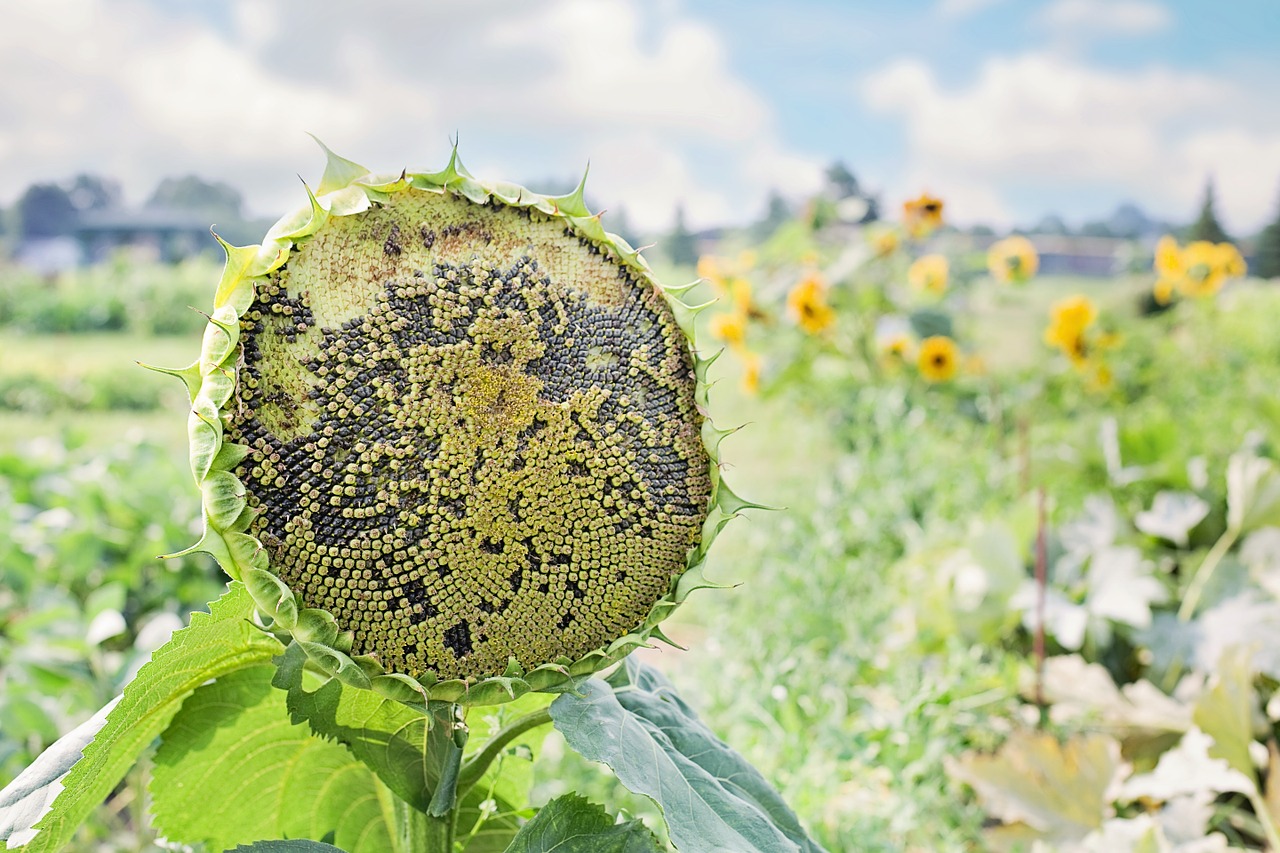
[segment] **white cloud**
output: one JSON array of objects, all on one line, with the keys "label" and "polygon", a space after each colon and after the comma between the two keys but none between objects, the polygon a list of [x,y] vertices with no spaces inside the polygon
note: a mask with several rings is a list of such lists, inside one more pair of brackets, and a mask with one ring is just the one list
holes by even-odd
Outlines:
[{"label": "white cloud", "polygon": [[1042,13],[1041,20],[1053,30],[1075,34],[1094,35],[1142,35],[1162,31],[1173,22],[1168,8],[1153,0],[1055,0]]},{"label": "white cloud", "polygon": [[[4,8],[0,20],[0,195],[7,204],[32,180],[62,179],[81,169],[119,176],[137,199],[163,175],[193,172],[244,187],[255,212],[274,213],[301,200],[295,173],[315,178],[319,160],[304,132],[314,132],[339,151],[377,169],[435,168],[447,153],[447,138],[459,131],[472,170],[499,164],[513,180],[575,174],[591,159],[593,195],[611,205],[624,201],[634,224],[663,228],[682,199],[695,226],[726,216],[740,218],[763,202],[770,174],[786,170],[804,187],[817,184],[821,164],[785,149],[771,107],[732,71],[717,32],[682,14],[678,3],[647,5],[638,0],[497,0],[483,4],[423,4],[414,0],[382,0],[362,7],[359,16],[339,0],[283,0],[269,5],[233,0],[222,33],[198,18],[139,0],[50,0]],[[713,157],[716,174],[697,174],[700,153]]]},{"label": "white cloud", "polygon": [[1134,197],[1160,218],[1190,219],[1207,175],[1215,175],[1224,219],[1244,231],[1261,223],[1270,212],[1280,177],[1280,125],[1245,124],[1249,116],[1270,115],[1241,89],[1211,76],[1155,68],[1133,73],[1103,71],[1049,55],[1029,54],[988,60],[970,86],[945,89],[928,66],[917,60],[897,61],[864,79],[861,94],[871,109],[904,118],[908,145],[907,178],[943,189],[949,183],[957,188],[950,207],[961,221],[991,214],[968,215],[965,207],[986,211],[1011,205],[1010,197],[1040,190],[1049,198],[1067,191],[1089,190],[1103,198]]}]

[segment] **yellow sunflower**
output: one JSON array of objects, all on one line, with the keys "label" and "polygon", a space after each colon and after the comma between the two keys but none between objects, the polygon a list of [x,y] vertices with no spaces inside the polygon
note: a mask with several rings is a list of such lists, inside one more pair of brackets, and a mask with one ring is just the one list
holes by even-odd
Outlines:
[{"label": "yellow sunflower", "polygon": [[1182,256],[1182,252],[1175,239],[1169,235],[1165,235],[1156,243],[1153,268],[1162,279],[1177,280],[1184,272],[1184,266]]},{"label": "yellow sunflower", "polygon": [[1083,295],[1076,295],[1055,303],[1051,310],[1051,320],[1044,333],[1045,344],[1061,349],[1074,363],[1081,364],[1088,354],[1088,345],[1085,332],[1097,319],[1097,309],[1093,302]]},{"label": "yellow sunflower", "polygon": [[818,273],[810,272],[789,291],[787,298],[787,307],[801,329],[810,334],[819,334],[832,325],[835,318],[834,312],[826,300],[826,284]]},{"label": "yellow sunflower", "polygon": [[940,297],[947,290],[949,277],[949,264],[947,258],[941,255],[933,254],[920,257],[910,267],[908,271],[908,282],[914,290]]},{"label": "yellow sunflower", "polygon": [[918,198],[906,201],[903,206],[903,224],[912,237],[919,239],[928,236],[943,224],[943,213],[944,203],[941,199],[922,193]]},{"label": "yellow sunflower", "polygon": [[734,349],[744,346],[747,323],[746,313],[736,310],[713,315],[709,323],[709,332],[715,338],[723,341]]},{"label": "yellow sunflower", "polygon": [[917,358],[917,366],[922,377],[927,381],[933,383],[946,382],[953,378],[958,371],[958,360],[959,352],[956,344],[951,338],[944,336],[932,336],[921,342]]},{"label": "yellow sunflower", "polygon": [[1039,262],[1038,254],[1033,244],[1026,237],[1015,235],[996,242],[990,248],[988,254],[988,268],[994,279],[1002,283],[1024,283],[1034,276],[1038,270]]}]

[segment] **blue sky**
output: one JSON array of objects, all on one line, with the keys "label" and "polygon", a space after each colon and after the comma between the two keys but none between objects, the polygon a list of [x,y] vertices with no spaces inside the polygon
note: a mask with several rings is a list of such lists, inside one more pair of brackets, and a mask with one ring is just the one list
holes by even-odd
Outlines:
[{"label": "blue sky", "polygon": [[1134,199],[1158,217],[1184,222],[1194,215],[1206,177],[1213,175],[1227,228],[1249,233],[1276,214],[1280,192],[1280,2],[1157,0],[844,0],[481,0],[473,2],[256,0],[20,0],[0,7],[0,203],[10,203],[28,183],[93,170],[117,175],[136,202],[164,175],[194,172],[242,187],[255,214],[275,215],[298,202],[297,174],[315,181],[320,163],[305,130],[374,169],[434,168],[447,154],[451,134],[461,134],[463,155],[476,173],[531,182],[567,179],[591,160],[593,194],[608,208],[624,207],[640,228],[661,229],[681,202],[696,226],[743,221],[759,213],[770,187],[798,197],[815,188],[824,165],[839,157],[891,207],[926,188],[945,197],[954,220],[1009,226],[1055,211],[1078,223]]}]

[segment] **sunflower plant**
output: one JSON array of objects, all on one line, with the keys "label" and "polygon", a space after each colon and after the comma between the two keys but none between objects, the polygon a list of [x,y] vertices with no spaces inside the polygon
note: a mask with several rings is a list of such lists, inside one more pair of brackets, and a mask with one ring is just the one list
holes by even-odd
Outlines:
[{"label": "sunflower plant", "polygon": [[[695,307],[656,280],[638,252],[604,228],[577,191],[558,198],[472,177],[454,154],[443,171],[380,175],[326,150],[327,168],[306,206],[276,223],[259,246],[230,247],[197,359],[186,368],[162,370],[181,379],[189,394],[190,471],[202,499],[203,536],[185,552],[211,553],[231,578],[225,593],[152,655],[120,697],[55,744],[0,794],[0,838],[12,849],[55,851],[150,749],[149,815],[164,839],[211,849],[394,851],[659,851],[820,851],[772,786],[702,724],[661,675],[628,655],[664,636],[659,625],[697,589],[714,586],[702,573],[708,549],[726,521],[748,507],[721,479],[717,448],[726,434],[706,418],[708,365],[694,343]],[[582,756],[608,766],[624,786],[657,802],[664,825],[651,828],[571,793],[537,806],[529,802],[531,760],[551,726]]]}]

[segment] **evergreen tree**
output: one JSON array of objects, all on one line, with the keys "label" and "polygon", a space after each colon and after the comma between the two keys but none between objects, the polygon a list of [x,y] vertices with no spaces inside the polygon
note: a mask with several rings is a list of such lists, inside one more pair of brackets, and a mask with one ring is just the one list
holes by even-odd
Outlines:
[{"label": "evergreen tree", "polygon": [[1201,240],[1216,243],[1231,242],[1230,238],[1217,220],[1215,209],[1215,194],[1212,179],[1206,182],[1204,199],[1199,217],[1191,227],[1188,233],[1188,241],[1195,241]]},{"label": "evergreen tree", "polygon": [[683,205],[676,207],[675,223],[672,231],[667,238],[667,253],[670,261],[677,265],[697,265],[698,255],[694,235],[687,229]]},{"label": "evergreen tree", "polygon": [[844,198],[860,195],[860,186],[856,178],[848,169],[843,162],[838,160],[829,165],[825,172],[825,179],[828,186],[833,192],[836,198]]},{"label": "evergreen tree", "polygon": [[1271,278],[1280,277],[1280,205],[1278,205],[1275,219],[1263,229],[1258,238],[1253,273],[1262,278]]},{"label": "evergreen tree", "polygon": [[766,239],[774,233],[784,224],[791,219],[793,214],[790,206],[786,199],[775,189],[770,191],[768,198],[766,212],[763,218],[752,227],[752,233],[755,238],[761,240]]}]

